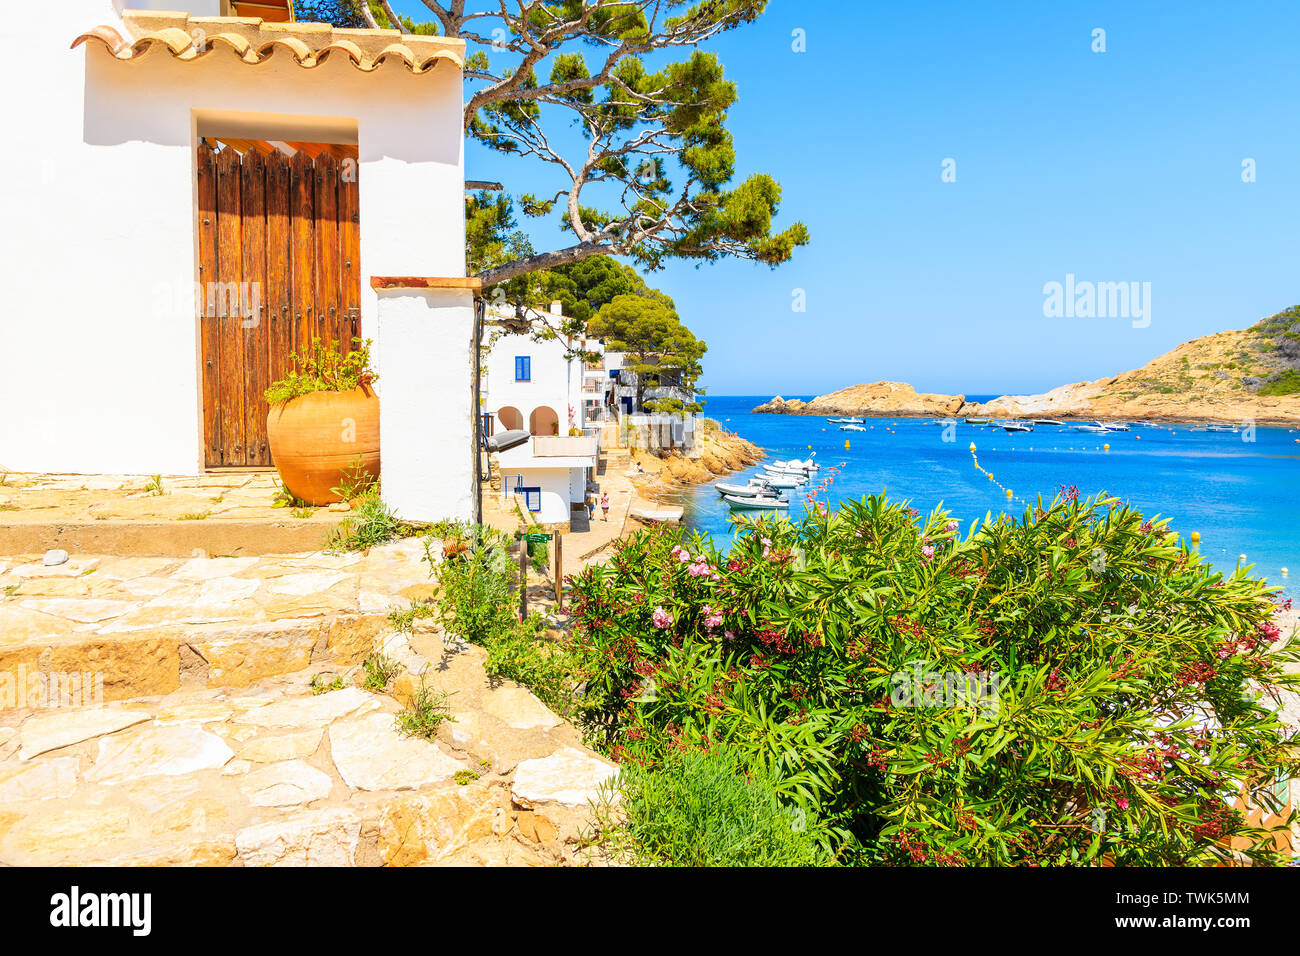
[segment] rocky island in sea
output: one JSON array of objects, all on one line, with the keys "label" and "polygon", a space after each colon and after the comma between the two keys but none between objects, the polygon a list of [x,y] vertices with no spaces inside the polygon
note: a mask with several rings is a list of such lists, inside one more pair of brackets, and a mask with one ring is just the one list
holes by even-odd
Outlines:
[{"label": "rocky island in sea", "polygon": [[1081,420],[1116,419],[1167,421],[1250,421],[1263,425],[1300,424],[1300,305],[1262,320],[1244,330],[1230,330],[1188,341],[1138,369],[1107,378],[1064,385],[1037,395],[1003,396],[986,403],[967,403],[964,396],[916,392],[909,384],[888,381],[851,386],[807,402],[776,397],[752,410],[761,413],[831,416],[843,415],[911,417],[1044,417]]}]

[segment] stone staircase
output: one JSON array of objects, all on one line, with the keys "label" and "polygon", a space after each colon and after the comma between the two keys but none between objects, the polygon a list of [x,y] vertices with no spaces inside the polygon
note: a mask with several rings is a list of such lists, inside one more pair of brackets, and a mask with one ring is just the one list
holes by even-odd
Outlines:
[{"label": "stone staircase", "polygon": [[[220,558],[125,567],[123,558],[86,559],[61,573],[36,572],[31,561],[5,567],[0,585],[19,585],[0,605],[0,676],[24,661],[48,677],[59,665],[85,672],[106,671],[105,704],[93,706],[11,706],[0,710],[0,863],[13,865],[560,865],[593,862],[581,839],[592,823],[591,806],[617,768],[581,745],[580,735],[522,687],[490,682],[483,669],[484,651],[451,638],[423,619],[409,635],[393,631],[386,612],[430,593],[423,548],[404,541],[357,556],[310,555],[233,565]],[[395,717],[421,686],[445,699],[448,716],[431,740],[400,734]],[[402,668],[382,694],[363,689],[358,662],[377,649]],[[69,625],[45,634],[31,625],[14,637],[2,629],[6,620],[33,620],[31,613],[59,617]],[[344,688],[316,694],[311,681],[321,672],[344,679]],[[135,608],[90,606],[138,594]],[[278,601],[298,598],[291,617]],[[222,607],[226,621],[203,620]]]},{"label": "stone staircase", "polygon": [[102,678],[105,701],[171,693],[183,687],[246,686],[259,679],[330,662],[353,664],[367,653],[387,625],[388,614],[434,594],[422,541],[410,539],[359,554],[332,555],[323,553],[272,557],[166,558],[75,555],[63,564],[46,567],[39,556],[0,558],[0,673],[67,675],[92,672]]}]

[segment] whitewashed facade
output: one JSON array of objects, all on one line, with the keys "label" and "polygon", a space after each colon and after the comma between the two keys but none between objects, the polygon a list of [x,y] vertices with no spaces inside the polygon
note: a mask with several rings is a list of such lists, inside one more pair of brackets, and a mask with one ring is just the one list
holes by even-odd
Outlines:
[{"label": "whitewashed facade", "polygon": [[[11,136],[0,155],[0,282],[9,297],[0,320],[0,402],[7,411],[0,435],[0,468],[30,471],[192,475],[204,470],[199,318],[193,300],[197,266],[196,145],[202,135],[349,144],[357,149],[360,198],[361,328],[383,360],[431,358],[437,344],[426,336],[410,343],[385,341],[373,276],[464,277],[462,82],[463,42],[436,37],[405,41],[394,31],[349,31],[355,39],[324,51],[320,25],[271,24],[202,15],[224,8],[214,0],[171,0],[150,5],[191,14],[178,30],[175,14],[124,11],[114,0],[61,0],[27,5],[0,20],[0,42],[10,83],[31,83],[31,91],[12,90],[5,107]],[[472,465],[472,410],[463,401],[463,453],[439,462],[438,480],[457,491],[441,497],[463,511]],[[381,364],[379,388],[384,425],[384,487],[414,482],[390,469],[389,448],[403,439],[393,418],[411,420]],[[451,377],[425,385],[449,396],[470,393],[469,346]],[[408,440],[429,443],[440,422],[423,419]],[[448,293],[460,317],[472,292]],[[99,33],[70,50],[73,39],[98,27]]]}]

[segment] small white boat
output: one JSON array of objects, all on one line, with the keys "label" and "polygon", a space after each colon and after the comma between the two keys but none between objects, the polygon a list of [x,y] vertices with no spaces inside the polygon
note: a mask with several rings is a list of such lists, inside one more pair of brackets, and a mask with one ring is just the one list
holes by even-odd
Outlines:
[{"label": "small white boat", "polygon": [[1029,420],[1035,425],[1062,425],[1063,421],[1043,418],[1037,418]]},{"label": "small white boat", "polygon": [[765,496],[775,498],[780,496],[774,485],[764,481],[751,480],[748,484],[744,485],[722,482],[716,482],[713,487],[723,496],[731,495],[739,497],[754,497]]},{"label": "small white boat", "polygon": [[840,426],[840,430],[845,431],[849,431],[862,432],[866,430],[866,428],[859,424],[845,424]]},{"label": "small white boat", "polygon": [[1223,424],[1217,424],[1213,423],[1206,426],[1206,430],[1210,432],[1229,433],[1238,433],[1240,429],[1237,425]]},{"label": "small white boat", "polygon": [[849,416],[848,417],[832,418],[827,419],[828,423],[837,424],[862,424],[866,421],[864,418]]},{"label": "small white boat", "polygon": [[1111,430],[1099,423],[1093,423],[1089,424],[1077,424],[1072,426],[1072,430],[1082,432],[1094,434],[1102,434],[1107,433]]},{"label": "small white boat", "polygon": [[797,488],[807,483],[808,478],[787,473],[783,474],[764,473],[757,476],[761,481],[772,488]]},{"label": "small white boat", "polygon": [[811,458],[806,461],[795,459],[784,461],[778,460],[764,464],[765,470],[779,472],[791,472],[805,474],[819,470],[819,466]]},{"label": "small white boat", "polygon": [[1032,432],[1035,427],[1031,424],[1011,421],[1002,423],[1001,426],[1007,433],[1021,433]]},{"label": "small white boat", "polygon": [[756,497],[741,497],[727,494],[723,499],[733,511],[740,510],[783,510],[788,509],[789,503],[783,499],[762,496]]},{"label": "small white boat", "polygon": [[1128,423],[1122,422],[1102,422],[1101,424],[1109,431],[1129,431],[1130,427]]}]

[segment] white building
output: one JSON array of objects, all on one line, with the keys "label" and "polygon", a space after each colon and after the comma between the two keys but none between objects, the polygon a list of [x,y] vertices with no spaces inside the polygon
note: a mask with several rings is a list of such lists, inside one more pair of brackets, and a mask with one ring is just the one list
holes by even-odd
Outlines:
[{"label": "white building", "polygon": [[[283,0],[253,6],[230,0],[134,0],[135,4],[181,12],[124,10],[124,0],[53,0],[21,6],[0,19],[0,45],[13,94],[5,99],[10,136],[0,155],[0,283],[8,296],[0,322],[0,468],[25,471],[195,474],[217,467],[270,465],[261,435],[267,411],[261,393],[292,350],[316,335],[373,338],[379,362],[384,494],[404,517],[467,516],[473,500],[472,281],[464,278],[462,40],[219,15],[257,9],[278,20]],[[383,302],[395,310],[386,328]]]},{"label": "white building", "polygon": [[[581,507],[598,464],[600,438],[588,404],[587,367],[579,353],[600,348],[595,341],[557,337],[539,340],[530,335],[506,332],[498,328],[484,334],[488,350],[484,363],[482,387],[482,415],[486,434],[517,430],[527,431],[530,439],[497,454],[503,496],[519,495],[520,505],[545,525],[567,525],[574,507]],[[488,322],[514,317],[489,310]],[[559,303],[552,304],[551,315],[560,318]]]}]

